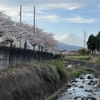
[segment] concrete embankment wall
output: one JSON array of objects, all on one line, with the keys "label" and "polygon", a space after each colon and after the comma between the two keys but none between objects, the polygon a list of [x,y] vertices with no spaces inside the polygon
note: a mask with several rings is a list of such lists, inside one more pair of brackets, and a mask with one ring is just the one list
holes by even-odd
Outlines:
[{"label": "concrete embankment wall", "polygon": [[30,63],[34,61],[47,60],[48,60],[52,59],[53,55],[54,54],[50,53],[38,51],[29,50],[16,48],[1,47],[0,48],[0,68],[8,67],[9,66],[13,66],[19,64],[26,63]]},{"label": "concrete embankment wall", "polygon": [[67,64],[77,65],[81,67],[92,69],[97,72],[100,73],[100,64],[91,62],[89,61],[76,60],[74,60],[64,59],[64,60],[66,63]]},{"label": "concrete embankment wall", "polygon": [[[63,79],[61,79],[56,66],[48,67],[44,67],[46,68],[36,65],[26,65],[24,65],[28,67],[25,67],[19,68],[13,67],[8,69],[0,70],[0,100],[49,100],[47,99],[51,97],[49,96],[52,96],[55,92],[59,91],[60,88],[64,86],[64,85],[67,81],[67,76]],[[53,80],[51,80],[47,78],[51,78]],[[53,77],[48,77],[51,76]],[[45,74],[45,78],[44,76]]]}]

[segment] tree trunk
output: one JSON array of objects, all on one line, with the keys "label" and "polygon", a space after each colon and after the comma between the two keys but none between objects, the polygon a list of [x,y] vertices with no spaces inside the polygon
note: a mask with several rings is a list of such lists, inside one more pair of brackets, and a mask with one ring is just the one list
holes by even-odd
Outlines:
[{"label": "tree trunk", "polygon": [[14,46],[13,45],[13,40],[11,40],[10,43],[10,47]]},{"label": "tree trunk", "polygon": [[37,45],[33,44],[35,45],[31,45],[33,46],[33,50],[35,50],[35,46]]},{"label": "tree trunk", "polygon": [[94,58],[94,54],[92,49],[92,55]]},{"label": "tree trunk", "polygon": [[27,42],[25,42],[24,45],[24,49],[27,49]]},{"label": "tree trunk", "polygon": [[40,51],[40,44],[38,47],[38,51]]}]

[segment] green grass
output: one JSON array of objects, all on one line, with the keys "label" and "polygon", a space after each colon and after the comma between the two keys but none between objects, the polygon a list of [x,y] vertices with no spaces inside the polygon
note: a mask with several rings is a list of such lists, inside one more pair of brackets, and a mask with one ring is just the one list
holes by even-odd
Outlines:
[{"label": "green grass", "polygon": [[79,70],[71,72],[71,77],[74,78],[82,74],[85,74],[85,70],[81,69],[79,69]]},{"label": "green grass", "polygon": [[90,60],[90,56],[67,56],[64,58],[68,59],[79,60]]},{"label": "green grass", "polygon": [[0,70],[1,71],[3,72],[14,71],[17,69],[15,66],[8,66],[7,68],[1,69]]},{"label": "green grass", "polygon": [[94,62],[98,62],[100,65],[100,54],[96,55],[92,57],[91,57],[90,61],[96,63]]},{"label": "green grass", "polygon": [[42,65],[43,67],[44,65],[44,69],[43,76],[44,78],[49,81],[53,80],[54,82],[54,77],[51,72],[51,75],[50,73],[46,73],[48,72],[46,70],[48,69],[45,67],[48,67],[50,71],[51,70],[52,73],[52,68],[50,67],[56,66],[58,74],[59,74],[61,80],[62,79],[63,79],[67,76],[66,69],[62,61],[60,60],[51,60],[49,61],[45,61],[41,63]]},{"label": "green grass", "polygon": [[42,61],[44,62],[40,63],[40,66],[44,66],[42,68],[42,73],[44,80],[48,81],[49,82],[57,83],[58,80],[54,72],[53,74],[52,71],[53,73],[52,68],[52,62],[50,61]]},{"label": "green grass", "polygon": [[73,56],[68,56],[64,57],[67,59],[76,60],[83,60],[90,61],[95,63],[96,62],[100,63],[100,54],[97,54],[99,55],[95,55],[94,57],[88,56],[90,55],[84,56],[77,56],[79,55]]},{"label": "green grass", "polygon": [[67,73],[66,75],[66,69],[62,61],[60,60],[54,60],[53,64],[57,67],[57,70],[59,74],[61,79],[66,77]]},{"label": "green grass", "polygon": [[97,57],[97,62],[100,63],[100,57]]}]

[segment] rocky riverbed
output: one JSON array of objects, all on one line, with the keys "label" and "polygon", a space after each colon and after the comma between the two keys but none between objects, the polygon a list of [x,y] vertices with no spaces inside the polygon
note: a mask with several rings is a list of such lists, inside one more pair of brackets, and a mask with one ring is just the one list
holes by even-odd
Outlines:
[{"label": "rocky riverbed", "polygon": [[55,100],[100,100],[100,81],[99,77],[92,74],[84,74],[86,75],[82,75],[78,77],[73,80],[69,81],[68,84],[64,90],[59,94],[57,96]]}]

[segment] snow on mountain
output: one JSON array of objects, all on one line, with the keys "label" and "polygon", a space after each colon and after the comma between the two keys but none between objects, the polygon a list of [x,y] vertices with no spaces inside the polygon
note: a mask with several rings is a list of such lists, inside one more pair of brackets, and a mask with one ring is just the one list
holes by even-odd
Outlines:
[{"label": "snow on mountain", "polygon": [[83,39],[79,37],[74,34],[71,33],[71,34],[68,33],[64,35],[58,39],[59,42],[70,45],[81,46],[82,48],[83,44]]}]

